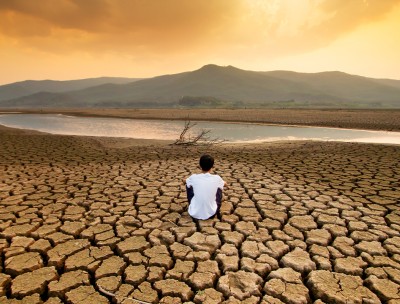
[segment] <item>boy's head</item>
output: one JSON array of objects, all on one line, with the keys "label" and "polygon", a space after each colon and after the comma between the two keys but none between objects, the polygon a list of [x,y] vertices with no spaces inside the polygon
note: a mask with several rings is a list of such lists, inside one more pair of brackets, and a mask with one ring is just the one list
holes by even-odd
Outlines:
[{"label": "boy's head", "polygon": [[210,171],[214,164],[214,158],[212,156],[205,154],[207,155],[202,155],[199,162],[200,164],[201,169],[204,171]]}]

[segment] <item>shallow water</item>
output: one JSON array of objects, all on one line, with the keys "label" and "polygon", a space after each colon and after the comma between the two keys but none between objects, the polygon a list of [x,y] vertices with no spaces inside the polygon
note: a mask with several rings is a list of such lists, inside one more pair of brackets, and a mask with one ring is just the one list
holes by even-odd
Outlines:
[{"label": "shallow water", "polygon": [[[0,124],[9,127],[35,130],[55,134],[137,138],[145,139],[174,140],[178,138],[185,122],[179,121],[127,119],[113,118],[77,117],[58,114],[0,114]],[[400,144],[400,132],[375,131],[314,127],[275,126],[246,123],[199,122],[198,122],[193,129],[194,134],[203,129],[211,130],[210,137],[223,139],[229,142],[256,142],[290,140],[314,140],[394,144]]]}]

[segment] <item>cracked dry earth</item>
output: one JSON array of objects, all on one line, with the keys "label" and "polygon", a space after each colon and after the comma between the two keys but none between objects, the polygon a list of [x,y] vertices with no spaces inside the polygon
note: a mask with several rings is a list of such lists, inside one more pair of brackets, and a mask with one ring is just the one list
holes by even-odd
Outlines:
[{"label": "cracked dry earth", "polygon": [[220,216],[212,220],[194,221],[188,216],[183,179],[196,171],[198,157],[206,148],[179,148],[167,146],[137,146],[112,148],[118,140],[45,135],[31,135],[1,131],[0,136],[0,303],[75,303],[137,303],[133,299],[153,303],[317,303],[400,303],[400,146],[307,142],[215,147],[208,151],[216,157],[215,171],[228,182],[229,188],[225,190]]}]

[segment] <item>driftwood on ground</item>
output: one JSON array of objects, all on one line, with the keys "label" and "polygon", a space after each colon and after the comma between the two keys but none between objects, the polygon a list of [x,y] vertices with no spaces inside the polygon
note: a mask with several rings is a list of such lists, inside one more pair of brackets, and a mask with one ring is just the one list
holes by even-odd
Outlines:
[{"label": "driftwood on ground", "polygon": [[214,138],[210,138],[209,134],[211,133],[211,130],[203,130],[205,129],[200,130],[198,134],[193,135],[190,130],[198,124],[190,121],[185,121],[185,124],[183,129],[179,137],[173,144],[174,145],[192,146],[195,145],[209,145],[218,144],[226,141],[224,139]]}]

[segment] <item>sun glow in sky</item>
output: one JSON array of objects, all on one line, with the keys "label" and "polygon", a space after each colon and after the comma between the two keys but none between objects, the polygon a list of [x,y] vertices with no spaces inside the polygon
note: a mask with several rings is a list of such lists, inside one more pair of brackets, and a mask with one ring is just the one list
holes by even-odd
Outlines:
[{"label": "sun glow in sky", "polygon": [[30,79],[51,79],[60,80],[107,76],[134,77],[148,77],[197,69],[206,64],[231,65],[244,69],[261,71],[278,70],[292,70],[300,72],[316,72],[334,70],[371,77],[400,79],[400,0],[158,0],[43,0],[39,1],[23,0],[0,0],[0,84]]}]

